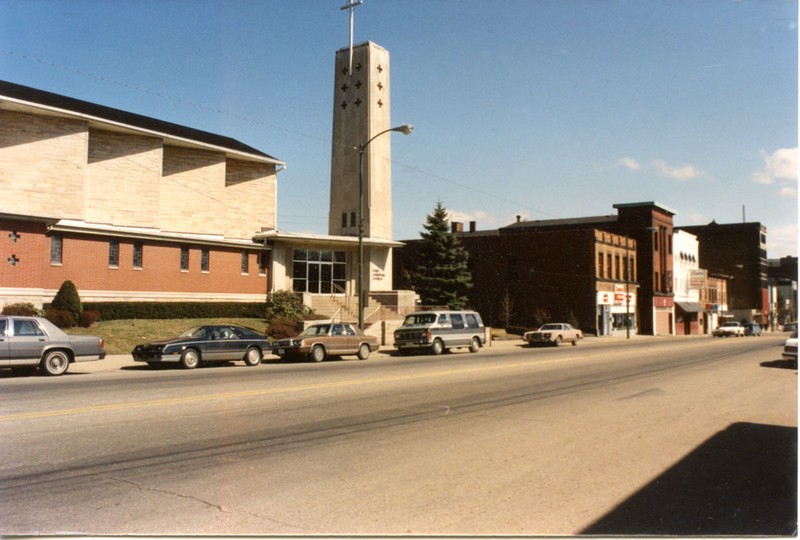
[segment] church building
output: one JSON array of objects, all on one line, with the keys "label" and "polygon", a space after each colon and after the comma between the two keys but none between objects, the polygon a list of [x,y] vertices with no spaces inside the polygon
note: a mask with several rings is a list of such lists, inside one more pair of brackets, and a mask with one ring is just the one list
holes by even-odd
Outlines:
[{"label": "church building", "polygon": [[262,302],[275,290],[292,290],[319,314],[352,321],[357,319],[360,287],[364,292],[363,311],[367,324],[396,313],[401,305],[414,306],[414,292],[393,290],[392,249],[403,244],[392,240],[389,68],[389,52],[371,41],[337,51],[335,62],[331,186],[328,234],[295,233],[279,229],[276,217],[278,173],[286,166],[278,159],[231,138],[0,80],[0,264],[0,305],[28,301],[40,307],[51,300],[64,280],[73,280],[83,301],[211,301]]}]

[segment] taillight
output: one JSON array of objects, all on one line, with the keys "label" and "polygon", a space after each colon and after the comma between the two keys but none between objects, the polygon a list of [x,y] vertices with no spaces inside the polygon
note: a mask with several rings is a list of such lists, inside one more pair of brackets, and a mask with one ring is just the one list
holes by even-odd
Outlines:
[{"label": "taillight", "polygon": [[104,339],[102,338],[100,338],[100,348],[103,349],[104,347]]}]

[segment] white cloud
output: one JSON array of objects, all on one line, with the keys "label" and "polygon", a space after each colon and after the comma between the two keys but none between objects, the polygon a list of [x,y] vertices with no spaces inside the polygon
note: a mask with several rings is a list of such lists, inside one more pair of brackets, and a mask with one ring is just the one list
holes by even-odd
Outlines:
[{"label": "white cloud", "polygon": [[796,186],[784,186],[779,191],[779,195],[784,198],[796,198],[798,193]]},{"label": "white cloud", "polygon": [[798,227],[796,223],[787,225],[769,227],[767,233],[767,249],[769,258],[778,258],[786,256],[798,256]]},{"label": "white cloud", "polygon": [[651,163],[654,168],[663,176],[678,180],[691,180],[703,176],[704,173],[691,164],[687,165],[682,165],[676,166],[670,165],[663,161],[659,160],[653,160]]},{"label": "white cloud", "polygon": [[636,160],[632,158],[628,157],[622,157],[617,160],[616,163],[621,166],[628,169],[633,171],[637,171],[641,169],[640,163]]},{"label": "white cloud", "polygon": [[796,184],[798,177],[798,148],[780,148],[771,154],[762,151],[762,156],[765,163],[762,169],[753,173],[752,178],[754,182],[759,184],[768,185],[778,182],[784,183],[791,182]]},{"label": "white cloud", "polygon": [[451,222],[455,222],[468,223],[472,221],[476,221],[478,226],[485,224],[493,224],[497,222],[496,216],[481,210],[477,210],[473,212],[465,212],[457,210],[449,210],[448,215]]}]

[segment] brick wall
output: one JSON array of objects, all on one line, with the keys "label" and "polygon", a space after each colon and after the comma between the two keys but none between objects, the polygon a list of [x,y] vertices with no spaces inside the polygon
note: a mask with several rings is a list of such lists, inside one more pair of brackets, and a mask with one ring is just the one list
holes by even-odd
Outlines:
[{"label": "brick wall", "polygon": [[[166,299],[179,293],[202,294],[206,300],[224,299],[228,295],[262,295],[266,293],[267,277],[259,274],[258,250],[248,250],[249,272],[243,276],[241,265],[241,249],[209,246],[209,272],[201,272],[201,246],[167,242],[142,241],[143,261],[141,270],[133,267],[134,242],[139,240],[119,238],[119,263],[117,268],[109,268],[109,242],[112,237],[68,234],[63,235],[63,252],[61,264],[51,264],[50,251],[53,234],[47,232],[44,224],[18,221],[0,220],[0,288],[39,288],[56,291],[66,279],[73,281],[83,297],[99,292],[120,291],[118,297],[123,298],[128,292],[151,293],[152,299]],[[183,272],[180,267],[181,245],[189,247],[189,270]],[[13,267],[9,260],[12,256],[15,260]],[[14,243],[9,234],[17,238]]]}]

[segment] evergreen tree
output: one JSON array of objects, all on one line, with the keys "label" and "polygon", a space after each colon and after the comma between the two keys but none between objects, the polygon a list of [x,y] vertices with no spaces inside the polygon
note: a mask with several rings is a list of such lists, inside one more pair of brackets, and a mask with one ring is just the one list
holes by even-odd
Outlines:
[{"label": "evergreen tree", "polygon": [[468,301],[467,292],[472,286],[472,277],[468,267],[468,254],[450,228],[446,210],[439,200],[433,213],[427,216],[424,232],[420,233],[421,239],[418,256],[418,264],[412,274],[412,283],[416,291],[420,296],[423,305],[448,306],[452,309],[462,309]]},{"label": "evergreen tree", "polygon": [[59,290],[52,301],[51,306],[54,309],[65,311],[72,315],[75,324],[80,320],[82,309],[80,297],[77,289],[72,281],[66,279],[62,284]]}]

